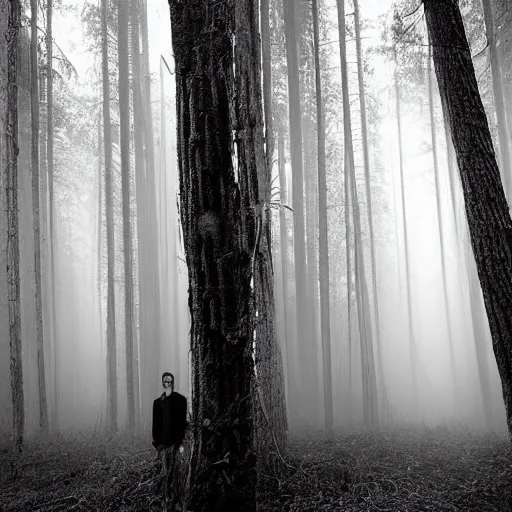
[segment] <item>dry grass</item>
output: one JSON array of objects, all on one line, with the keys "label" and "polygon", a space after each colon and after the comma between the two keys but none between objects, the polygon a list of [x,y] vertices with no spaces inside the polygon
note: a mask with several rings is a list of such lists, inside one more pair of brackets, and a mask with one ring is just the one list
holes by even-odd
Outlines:
[{"label": "dry grass", "polygon": [[144,511],[161,510],[161,496],[158,490],[160,465],[156,458],[156,452],[146,439],[130,440],[121,436],[113,438],[96,436],[88,439],[84,437],[67,438],[63,436],[54,437],[50,442],[42,443],[34,440],[29,443],[18,468],[13,470],[13,463],[0,465],[0,512],[99,511]]},{"label": "dry grass", "polygon": [[290,440],[286,462],[296,469],[280,464],[262,480],[260,498],[261,510],[268,512],[366,511],[399,512],[512,511],[512,453],[508,441],[490,434],[478,434],[465,430],[404,428],[391,432],[370,433],[366,432],[337,432],[330,435],[299,436]]},{"label": "dry grass", "polygon": [[[258,496],[259,510],[267,512],[376,511],[403,512],[512,511],[512,452],[507,441],[497,436],[478,434],[465,430],[402,428],[392,432],[371,433],[354,431],[335,432],[331,434],[304,434],[291,437],[285,460],[277,459],[275,465],[261,476]],[[7,453],[0,452],[0,512],[96,511],[149,511],[162,509],[159,488],[159,466],[153,449],[146,438],[131,441],[124,437],[57,437],[48,442],[30,441],[17,469],[17,475],[13,476],[14,458]]]}]

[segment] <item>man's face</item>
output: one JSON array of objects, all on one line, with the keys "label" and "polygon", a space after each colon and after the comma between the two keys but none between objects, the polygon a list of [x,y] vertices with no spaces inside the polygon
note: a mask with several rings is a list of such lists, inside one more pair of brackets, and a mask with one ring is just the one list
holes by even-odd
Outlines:
[{"label": "man's face", "polygon": [[164,389],[166,390],[170,389],[172,390],[173,385],[173,381],[171,377],[167,376],[165,376],[162,381]]}]

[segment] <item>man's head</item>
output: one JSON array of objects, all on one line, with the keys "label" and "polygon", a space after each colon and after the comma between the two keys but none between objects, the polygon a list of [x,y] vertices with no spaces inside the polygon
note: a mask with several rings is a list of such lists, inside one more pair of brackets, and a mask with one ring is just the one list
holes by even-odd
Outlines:
[{"label": "man's head", "polygon": [[171,389],[170,390],[172,391],[174,387],[174,375],[168,372],[164,372],[162,376],[162,384],[165,390]]}]

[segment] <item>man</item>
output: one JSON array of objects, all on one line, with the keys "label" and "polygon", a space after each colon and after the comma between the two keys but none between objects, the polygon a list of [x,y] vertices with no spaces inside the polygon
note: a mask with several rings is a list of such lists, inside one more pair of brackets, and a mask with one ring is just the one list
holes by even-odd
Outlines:
[{"label": "man", "polygon": [[173,447],[177,450],[183,441],[187,424],[187,399],[182,395],[174,391],[174,376],[168,372],[162,374],[162,384],[164,388],[164,393],[154,401],[153,408],[153,419],[152,428],[153,446],[159,451]]},{"label": "man", "polygon": [[[153,417],[152,428],[153,446],[157,449],[162,465],[162,473],[165,477],[163,481],[164,497],[165,502],[171,501],[171,510],[175,510],[175,506],[180,498],[179,480],[175,481],[176,464],[178,448],[182,453],[184,448],[180,448],[184,439],[187,426],[187,399],[182,395],[174,391],[174,376],[168,372],[162,374],[162,384],[165,392],[153,402]],[[172,494],[170,499],[169,490]]]}]

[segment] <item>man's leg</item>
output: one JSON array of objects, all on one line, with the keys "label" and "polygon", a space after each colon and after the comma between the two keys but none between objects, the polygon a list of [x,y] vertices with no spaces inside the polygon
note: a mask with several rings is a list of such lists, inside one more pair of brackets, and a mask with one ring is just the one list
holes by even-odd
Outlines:
[{"label": "man's leg", "polygon": [[176,510],[176,506],[180,498],[180,491],[178,479],[179,475],[177,471],[177,453],[179,448],[179,444],[174,444],[176,445],[171,446],[168,451],[169,455],[168,470],[169,471],[168,476],[169,494],[170,498],[171,510]]},{"label": "man's leg", "polygon": [[167,474],[168,464],[168,458],[167,454],[168,448],[163,446],[162,446],[159,451],[159,455],[162,466],[162,472],[165,476]]}]

